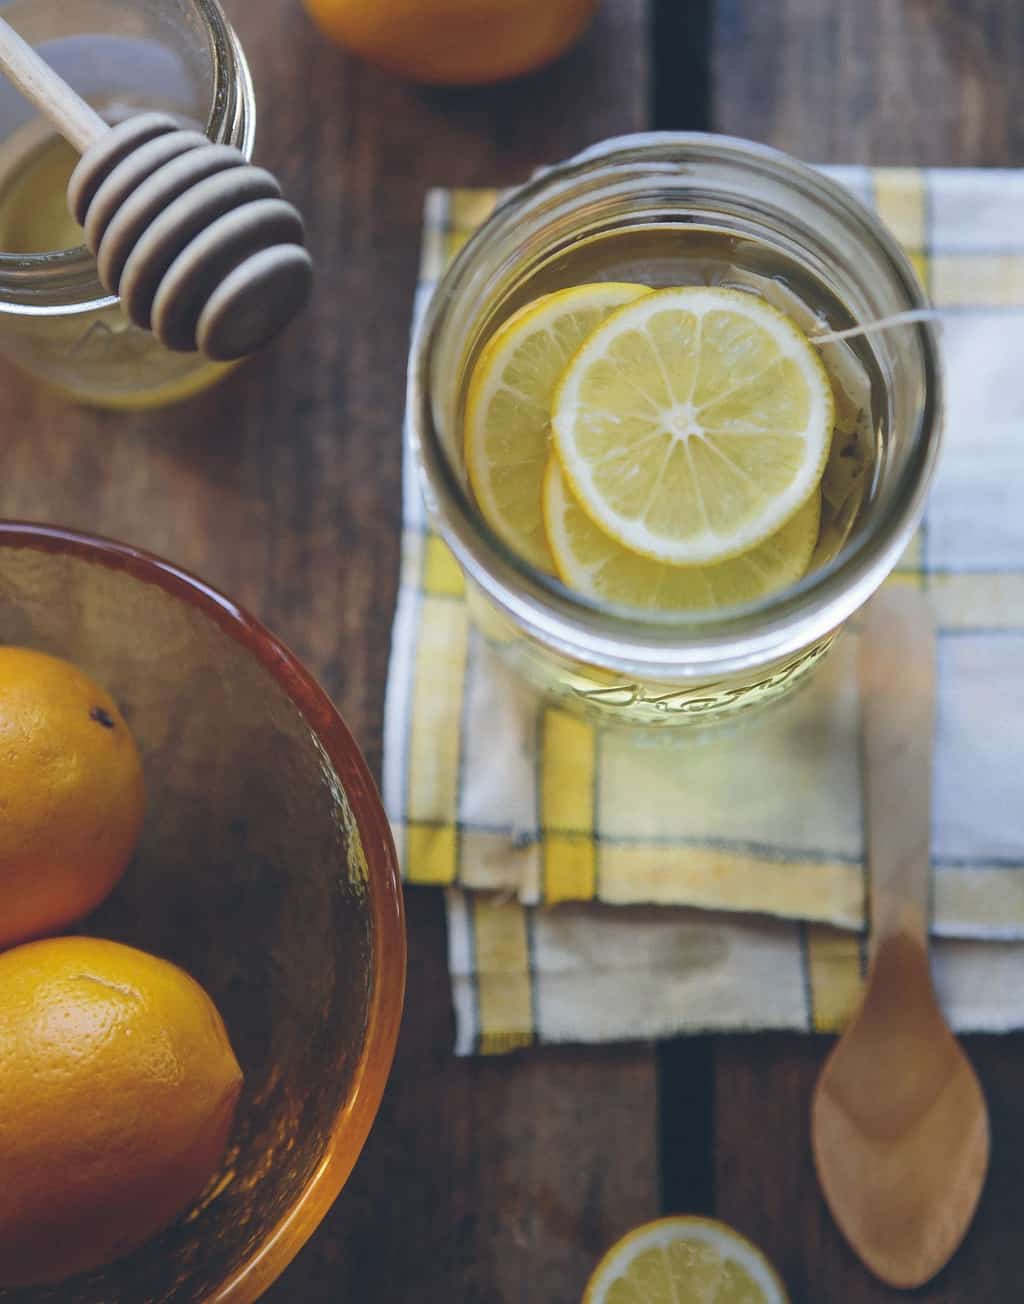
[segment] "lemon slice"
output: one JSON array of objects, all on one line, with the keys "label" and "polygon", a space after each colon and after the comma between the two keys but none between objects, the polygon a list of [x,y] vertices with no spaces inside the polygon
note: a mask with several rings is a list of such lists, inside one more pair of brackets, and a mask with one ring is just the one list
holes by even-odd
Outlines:
[{"label": "lemon slice", "polygon": [[561,374],[584,340],[612,311],[650,291],[644,286],[618,283],[584,285],[551,293],[525,306],[506,321],[486,345],[474,369],[467,398],[465,430],[466,459],[471,485],[482,513],[493,529],[525,560],[551,573],[555,569],[546,544],[541,513],[541,485],[549,454],[551,400]]},{"label": "lemon slice", "polygon": [[615,1244],[602,1259],[587,1285],[582,1304],[788,1304],[785,1289],[768,1260],[751,1242],[723,1223],[698,1217],[682,1216],[660,1219],[635,1229]]},{"label": "lemon slice", "polygon": [[654,292],[612,314],[583,344],[557,387],[552,414],[554,445],[573,492],[594,522],[626,547],[660,561],[688,565],[718,562],[748,551],[780,529],[812,495],[824,472],[833,429],[833,395],[826,371],[806,337],[789,318],[751,294],[718,288],[685,287]]},{"label": "lemon slice", "polygon": [[821,496],[818,490],[780,530],[746,554],[713,565],[685,567],[666,564],[627,550],[595,526],[568,489],[557,458],[552,454],[545,476],[543,491],[544,522],[550,549],[562,582],[595,600],[655,610],[702,610],[753,601],[796,581],[806,572],[818,538]]}]

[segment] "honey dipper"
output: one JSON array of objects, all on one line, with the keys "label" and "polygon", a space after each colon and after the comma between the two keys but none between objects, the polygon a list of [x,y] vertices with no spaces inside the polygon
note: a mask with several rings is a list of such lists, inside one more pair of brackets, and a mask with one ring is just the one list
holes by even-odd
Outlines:
[{"label": "honey dipper", "polygon": [[312,284],[312,262],[305,248],[303,222],[296,209],[282,199],[279,184],[267,170],[251,165],[237,148],[213,142],[164,113],[144,112],[111,127],[0,17],[0,69],[81,155],[66,190],[70,212],[82,227],[105,290],[119,297],[124,312],[135,325],[152,331],[167,349],[184,352],[199,351],[213,361],[230,361],[249,355],[270,341],[303,308]]}]

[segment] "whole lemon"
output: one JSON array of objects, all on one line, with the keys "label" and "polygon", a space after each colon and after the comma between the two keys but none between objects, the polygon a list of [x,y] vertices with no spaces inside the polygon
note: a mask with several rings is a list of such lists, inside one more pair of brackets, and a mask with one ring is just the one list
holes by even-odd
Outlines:
[{"label": "whole lemon", "polygon": [[176,965],[110,941],[76,937],[44,940],[16,947],[0,955],[0,1254],[0,1288],[52,1282],[111,1261],[146,1241],[189,1205],[217,1169],[230,1133],[243,1078],[217,1009],[203,989]]},{"label": "whole lemon", "polygon": [[595,10],[597,0],[304,0],[312,16],[325,33],[372,62],[416,82],[442,84],[483,84],[518,76],[542,66],[567,50],[581,34]]},{"label": "whole lemon", "polygon": [[144,782],[139,754],[131,733],[110,695],[70,662],[36,651],[13,647],[0,647],[0,947],[59,930],[101,903],[125,870],[139,836],[144,812]]}]

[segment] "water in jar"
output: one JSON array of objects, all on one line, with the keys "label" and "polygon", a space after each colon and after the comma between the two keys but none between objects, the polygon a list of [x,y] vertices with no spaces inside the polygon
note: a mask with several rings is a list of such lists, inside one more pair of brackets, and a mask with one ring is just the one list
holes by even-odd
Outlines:
[{"label": "water in jar", "polygon": [[[810,337],[856,325],[854,317],[827,285],[792,257],[760,240],[713,227],[651,224],[580,240],[555,254],[515,287],[476,344],[465,371],[467,379],[486,339],[518,307],[552,291],[589,282],[622,281],[658,287],[708,285],[753,292],[784,313]],[[855,529],[872,490],[885,445],[888,409],[884,381],[867,336],[815,346],[830,379],[835,405],[835,424],[822,485],[822,508],[818,539],[809,570],[819,568],[836,556]],[[631,719],[647,720],[682,712],[714,713],[774,697],[821,657],[816,647],[790,664],[770,668],[752,682],[672,685],[630,683],[598,667],[558,664],[556,659],[520,640],[514,656],[531,679],[556,696],[591,701],[602,708],[617,707]],[[478,620],[498,641],[508,641],[501,616],[471,593]]]}]

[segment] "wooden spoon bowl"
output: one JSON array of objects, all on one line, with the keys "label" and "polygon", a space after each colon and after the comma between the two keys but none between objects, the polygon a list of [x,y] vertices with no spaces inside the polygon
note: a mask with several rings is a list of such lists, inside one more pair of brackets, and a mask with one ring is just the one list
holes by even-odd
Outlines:
[{"label": "wooden spoon bowl", "polygon": [[988,1112],[975,1071],[945,1022],[932,988],[926,952],[906,933],[889,938],[877,952],[863,1004],[829,1059],[817,1085],[812,1108],[812,1133],[815,1161],[822,1187],[838,1226],[869,1268],[889,1285],[910,1288],[928,1281],[949,1259],[964,1236],[978,1202],[989,1160]]}]

